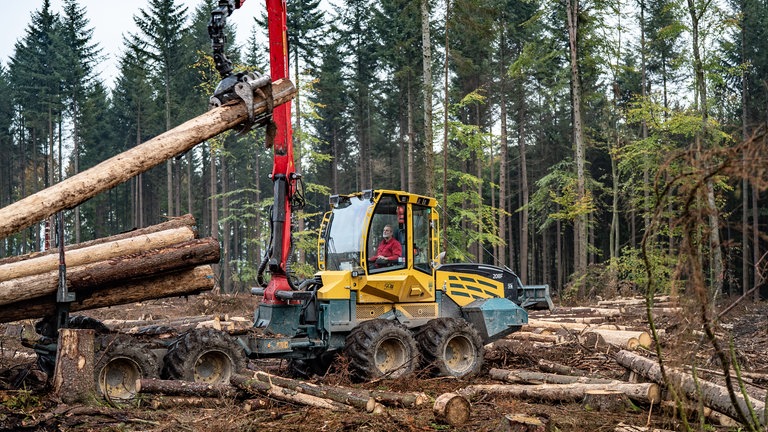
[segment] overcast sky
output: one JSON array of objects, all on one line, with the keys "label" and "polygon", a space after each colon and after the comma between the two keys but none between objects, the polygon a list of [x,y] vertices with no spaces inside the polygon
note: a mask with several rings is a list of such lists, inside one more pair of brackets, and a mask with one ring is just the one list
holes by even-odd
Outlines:
[{"label": "overcast sky", "polygon": [[[147,8],[148,0],[79,0],[79,4],[85,8],[90,27],[93,31],[93,40],[102,50],[105,60],[96,68],[110,88],[117,71],[117,60],[123,48],[123,35],[136,32],[133,17],[138,14],[139,10]],[[0,14],[0,61],[6,67],[17,41],[23,38],[31,20],[31,14],[41,8],[44,0],[18,0],[10,1],[4,0]],[[253,17],[259,16],[264,8],[264,2],[259,0],[250,0],[232,14],[229,20],[237,26],[238,36],[237,44],[246,43],[248,33],[253,24]],[[179,0],[187,6],[191,15],[202,0]],[[63,9],[63,0],[51,0],[52,11],[62,13]]]}]

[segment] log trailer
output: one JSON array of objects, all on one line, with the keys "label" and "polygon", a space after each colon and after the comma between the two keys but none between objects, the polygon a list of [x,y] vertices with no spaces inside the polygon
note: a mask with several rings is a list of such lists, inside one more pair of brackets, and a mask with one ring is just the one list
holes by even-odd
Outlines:
[{"label": "log trailer", "polygon": [[[226,18],[243,4],[245,0],[220,0],[213,12],[209,28],[216,66],[223,79],[211,98],[212,108],[245,104],[247,115],[236,122],[248,130],[256,125],[266,125],[267,145],[274,149],[273,171],[274,201],[271,216],[272,233],[269,248],[259,268],[259,286],[251,291],[261,297],[251,330],[237,335],[211,329],[194,329],[168,338],[159,337],[158,328],[140,335],[116,335],[90,319],[45,319],[39,327],[45,338],[34,346],[50,371],[56,353],[55,338],[59,327],[90,327],[108,336],[100,337],[96,379],[98,390],[112,398],[131,397],[137,378],[162,377],[212,383],[227,382],[234,373],[245,367],[246,358],[286,358],[294,370],[304,374],[325,372],[340,353],[346,356],[354,373],[362,380],[403,377],[424,366],[437,375],[463,377],[477,373],[482,366],[484,345],[520,329],[528,320],[526,309],[552,308],[548,286],[524,286],[513,272],[505,268],[475,263],[443,264],[439,238],[439,217],[435,198],[397,190],[372,190],[330,197],[330,211],[323,217],[317,249],[318,271],[313,278],[301,282],[293,280],[291,264],[294,211],[302,206],[301,177],[294,169],[290,103],[271,94],[276,84],[288,80],[288,65],[285,0],[266,0],[269,35],[271,76],[233,72],[231,62],[226,58],[224,28]],[[378,234],[388,225],[401,246],[401,255],[393,260],[375,259]],[[93,194],[113,186],[100,183],[93,185]]]}]

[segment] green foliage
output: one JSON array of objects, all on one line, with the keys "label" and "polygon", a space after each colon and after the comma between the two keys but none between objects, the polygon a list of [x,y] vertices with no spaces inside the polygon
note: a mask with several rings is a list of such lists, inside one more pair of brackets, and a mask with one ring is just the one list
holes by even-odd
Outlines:
[{"label": "green foliage", "polygon": [[642,250],[638,248],[633,249],[628,247],[624,248],[618,260],[618,276],[620,280],[628,281],[635,287],[634,291],[639,294],[645,294],[646,287],[650,286],[652,293],[667,294],[671,292],[673,283],[677,284],[681,283],[673,278],[678,259],[669,253],[669,249],[662,244],[648,247],[646,257],[651,268],[647,268],[642,254]]}]

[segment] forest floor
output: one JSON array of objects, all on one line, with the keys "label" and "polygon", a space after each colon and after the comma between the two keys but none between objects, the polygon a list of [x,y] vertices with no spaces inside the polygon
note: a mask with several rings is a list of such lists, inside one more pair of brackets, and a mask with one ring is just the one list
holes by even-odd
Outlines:
[{"label": "forest floor", "polygon": [[[20,346],[19,335],[30,332],[34,321],[0,324],[0,430],[203,431],[501,431],[504,417],[509,414],[524,414],[548,420],[550,431],[614,431],[619,423],[665,430],[686,430],[678,418],[656,407],[639,404],[618,412],[599,412],[587,409],[580,403],[556,403],[517,399],[506,396],[479,396],[471,399],[471,416],[465,424],[458,426],[444,425],[435,420],[431,402],[417,408],[388,408],[381,414],[339,412],[291,404],[264,397],[258,402],[223,398],[198,400],[195,404],[160,407],[147,398],[124,406],[102,402],[92,405],[65,405],[52,396],[46,376],[35,367],[34,351]],[[591,348],[580,343],[573,331],[565,331],[563,341],[556,344],[511,340],[487,348],[483,373],[469,380],[430,377],[425,373],[405,379],[364,384],[352,382],[343,366],[331,370],[325,377],[313,377],[312,382],[361,388],[402,392],[423,392],[432,398],[473,384],[498,383],[487,375],[489,368],[538,370],[539,359],[544,359],[581,370],[590,376],[627,379],[627,371],[613,360],[613,354],[619,350],[611,347]],[[247,295],[232,296],[205,294],[184,299],[167,299],[91,311],[86,314],[101,320],[156,320],[205,315],[251,318],[257,300]],[[746,371],[768,375],[768,302],[753,303],[744,301],[723,316],[717,333],[722,337],[734,336],[735,350]],[[702,341],[696,316],[678,310],[660,315],[656,320],[657,327],[666,330],[660,342],[671,364],[695,359],[702,369],[718,369],[710,345]],[[606,322],[648,330],[648,323],[641,308],[623,310],[620,316],[605,317]],[[287,365],[275,362],[265,363],[250,361],[249,369],[268,368],[271,373],[287,374]],[[536,312],[531,315],[536,318],[558,316],[573,317],[573,308],[557,307],[553,313]],[[699,423],[693,419],[692,430],[737,430],[736,428]],[[750,386],[764,399],[764,388],[768,383],[757,379]],[[653,357],[655,352],[640,350],[641,354]],[[735,299],[722,299],[725,307]],[[706,379],[718,380],[716,376],[701,375]]]}]

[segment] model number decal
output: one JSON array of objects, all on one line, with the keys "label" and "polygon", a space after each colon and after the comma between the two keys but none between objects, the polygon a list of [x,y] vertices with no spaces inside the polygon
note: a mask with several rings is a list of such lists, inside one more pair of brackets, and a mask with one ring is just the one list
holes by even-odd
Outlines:
[{"label": "model number decal", "polygon": [[492,279],[496,280],[504,278],[502,273],[494,273],[496,274],[492,274]]}]

